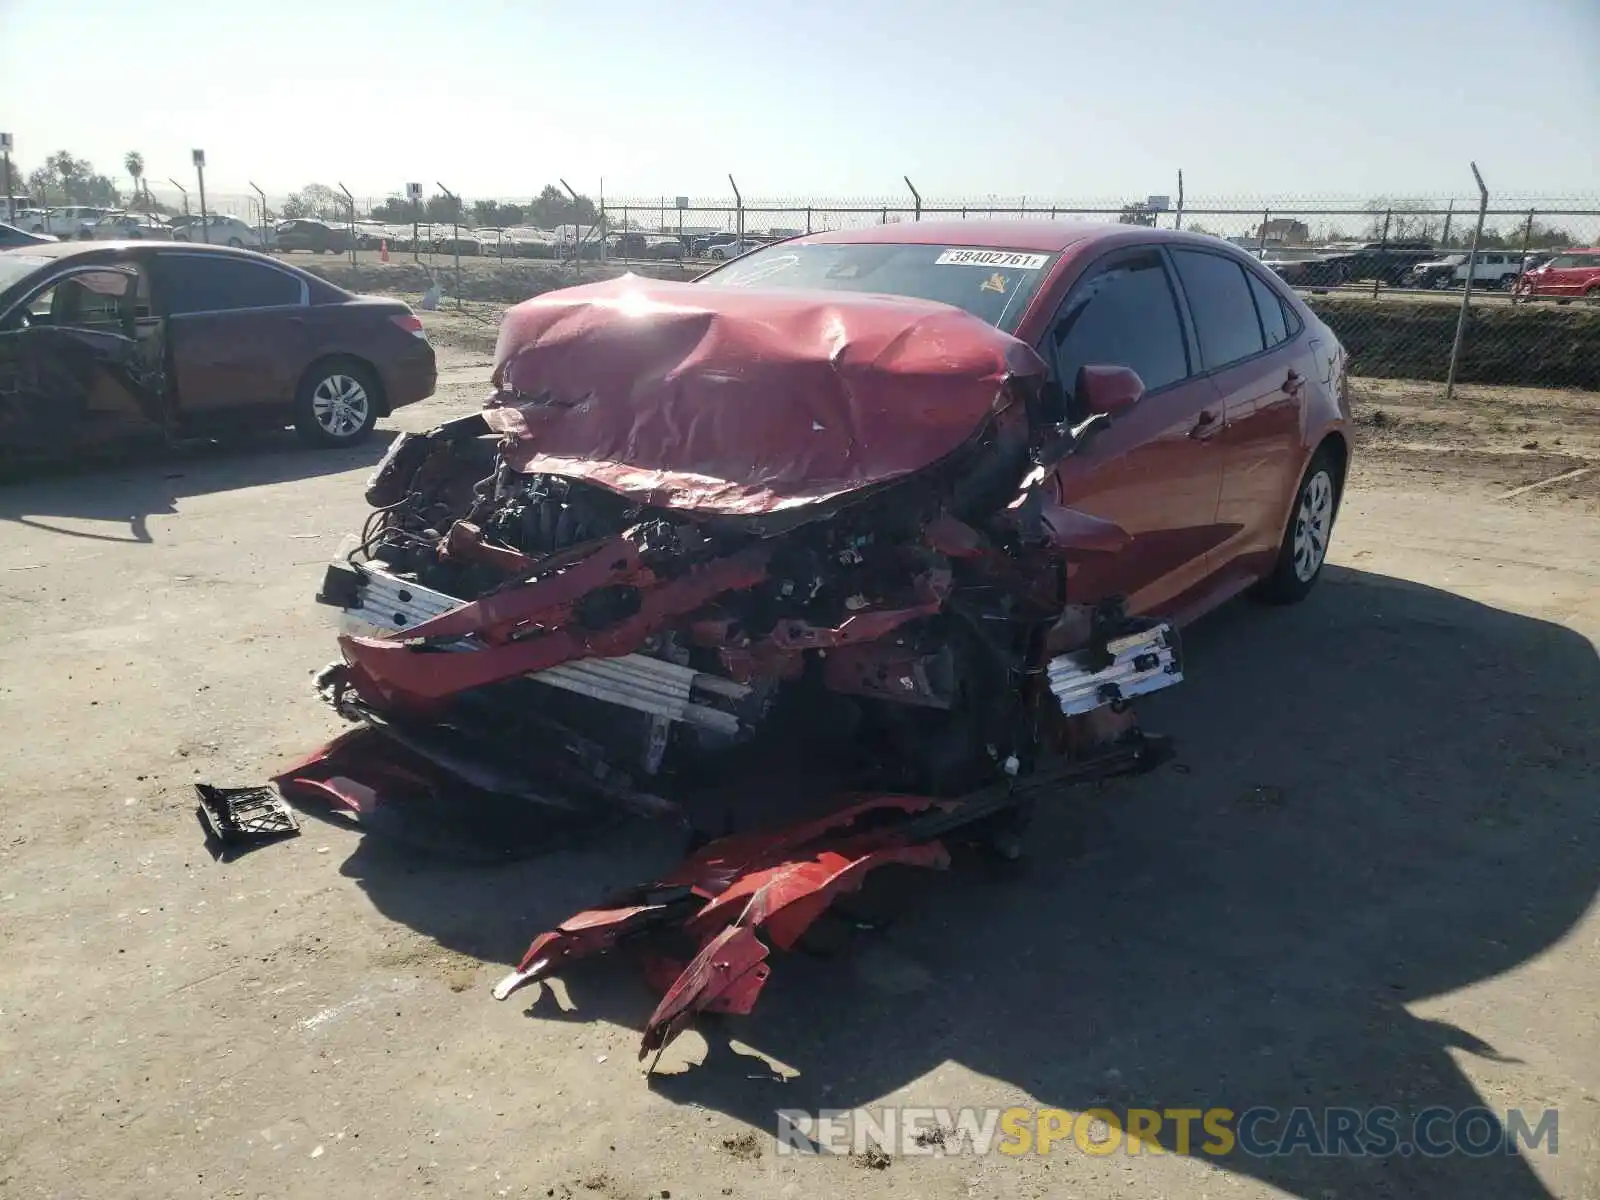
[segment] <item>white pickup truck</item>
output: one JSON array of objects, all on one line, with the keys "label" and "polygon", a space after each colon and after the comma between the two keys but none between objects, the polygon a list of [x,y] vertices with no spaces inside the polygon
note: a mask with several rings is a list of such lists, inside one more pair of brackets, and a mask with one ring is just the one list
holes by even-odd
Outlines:
[{"label": "white pickup truck", "polygon": [[64,206],[42,210],[32,210],[28,215],[25,223],[19,213],[19,224],[30,232],[50,234],[62,239],[72,239],[87,235],[87,231],[112,210],[103,207],[85,206]]}]

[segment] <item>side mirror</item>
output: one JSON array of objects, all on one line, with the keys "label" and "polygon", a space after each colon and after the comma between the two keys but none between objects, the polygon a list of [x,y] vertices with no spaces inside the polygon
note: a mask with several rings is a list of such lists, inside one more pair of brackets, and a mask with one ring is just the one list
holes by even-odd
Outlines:
[{"label": "side mirror", "polygon": [[1138,373],[1125,366],[1098,364],[1087,364],[1079,368],[1075,385],[1075,397],[1084,412],[1115,417],[1126,411],[1141,399],[1146,389]]}]

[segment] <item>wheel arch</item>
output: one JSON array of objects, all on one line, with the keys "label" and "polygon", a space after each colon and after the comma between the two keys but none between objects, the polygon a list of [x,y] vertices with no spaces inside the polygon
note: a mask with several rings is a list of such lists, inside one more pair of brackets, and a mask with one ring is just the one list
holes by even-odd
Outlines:
[{"label": "wheel arch", "polygon": [[1326,450],[1337,469],[1340,498],[1347,478],[1350,456],[1350,449],[1348,440],[1343,430],[1335,429],[1327,432],[1314,449],[1308,463]]}]

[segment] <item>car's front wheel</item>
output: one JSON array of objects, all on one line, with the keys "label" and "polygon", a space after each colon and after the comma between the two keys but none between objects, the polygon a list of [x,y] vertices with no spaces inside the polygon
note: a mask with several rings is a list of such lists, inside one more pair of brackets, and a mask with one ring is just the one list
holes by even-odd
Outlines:
[{"label": "car's front wheel", "polygon": [[1280,604],[1297,603],[1309,594],[1319,577],[1325,561],[1340,500],[1343,480],[1334,453],[1324,446],[1313,458],[1301,482],[1272,572],[1261,581],[1256,590],[1257,597],[1269,603]]},{"label": "car's front wheel", "polygon": [[307,372],[296,395],[295,426],[301,437],[314,445],[329,447],[349,446],[359,443],[369,435],[377,420],[379,405],[377,385],[366,368],[350,362],[331,361],[317,366]]}]

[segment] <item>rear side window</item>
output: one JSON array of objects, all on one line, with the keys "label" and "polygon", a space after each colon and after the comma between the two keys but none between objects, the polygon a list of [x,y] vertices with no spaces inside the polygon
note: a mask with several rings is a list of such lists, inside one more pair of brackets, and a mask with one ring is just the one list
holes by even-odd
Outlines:
[{"label": "rear side window", "polygon": [[191,255],[166,255],[161,258],[161,283],[167,310],[172,315],[294,305],[301,303],[302,288],[299,279],[275,268],[252,262],[224,257],[195,254]]},{"label": "rear side window", "polygon": [[1245,269],[1230,259],[1201,251],[1173,250],[1173,255],[1186,295],[1200,345],[1201,356],[1206,369],[1215,369],[1262,352],[1265,342]]},{"label": "rear side window", "polygon": [[1179,381],[1189,374],[1186,343],[1176,299],[1163,260],[1153,251],[1121,260],[1078,285],[1066,301],[1052,332],[1057,382],[1070,397],[1080,367],[1091,364],[1125,365],[1137,372],[1150,392]]},{"label": "rear side window", "polygon": [[1273,347],[1287,340],[1291,336],[1283,302],[1276,292],[1253,273],[1247,273],[1248,282],[1256,305],[1267,348]]}]

